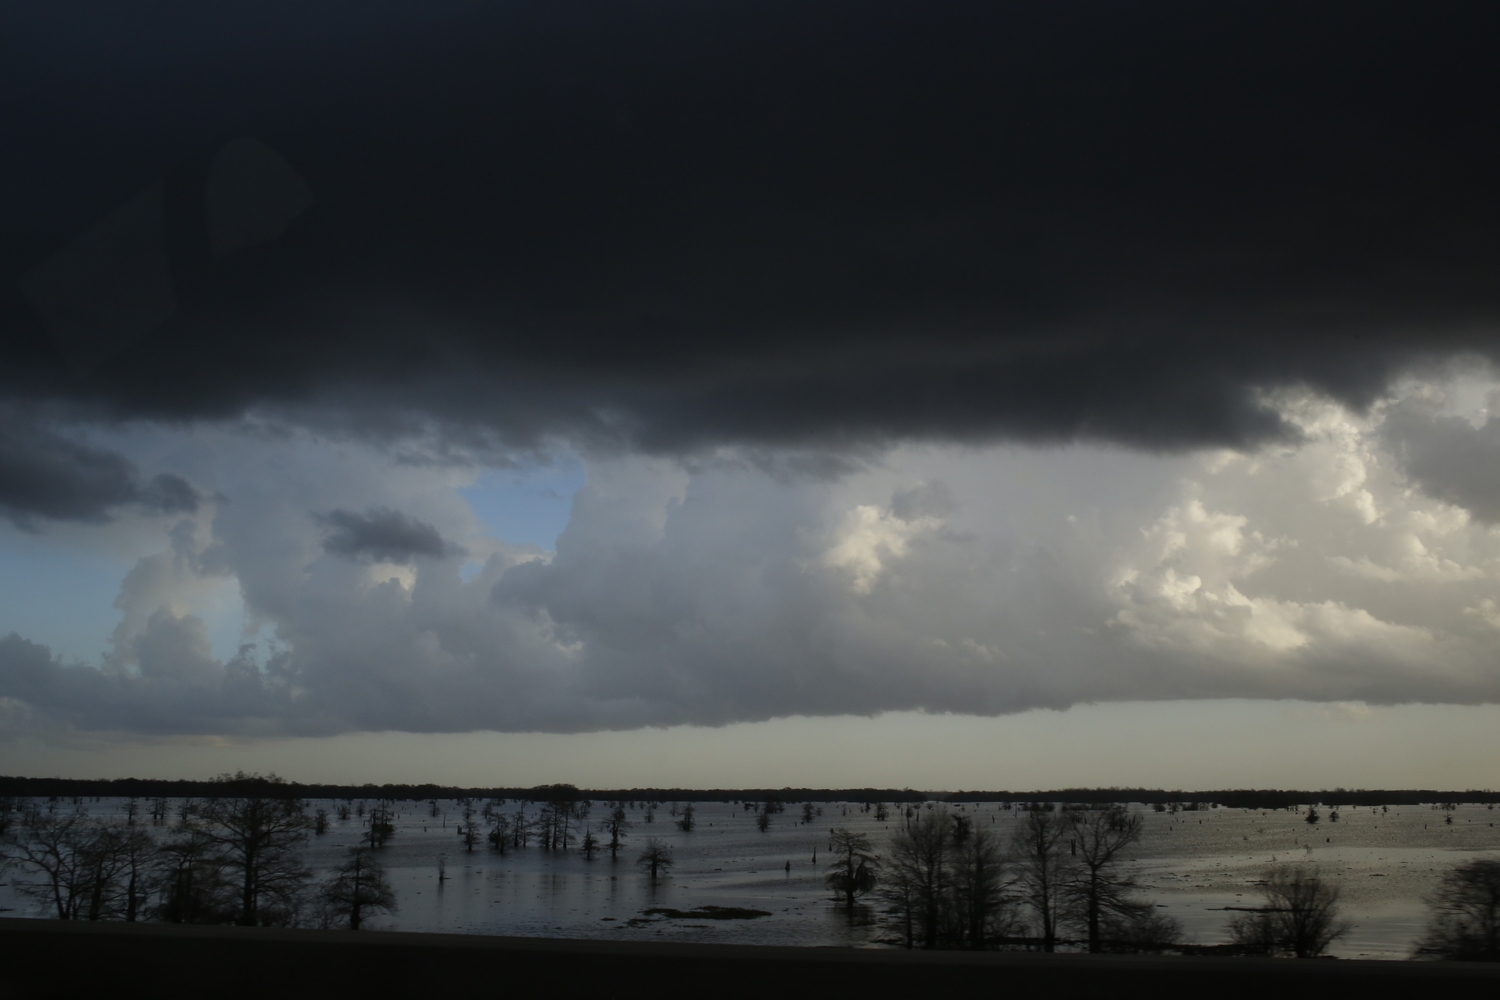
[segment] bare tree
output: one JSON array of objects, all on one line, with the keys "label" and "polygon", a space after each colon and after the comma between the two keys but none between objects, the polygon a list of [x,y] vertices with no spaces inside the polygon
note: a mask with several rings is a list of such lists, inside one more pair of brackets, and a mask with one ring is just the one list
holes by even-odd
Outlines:
[{"label": "bare tree", "polygon": [[83,846],[86,839],[86,818],[81,812],[61,817],[52,813],[34,816],[20,835],[14,837],[7,859],[19,865],[27,878],[13,881],[13,885],[24,894],[47,902],[58,920],[77,919],[85,895]]},{"label": "bare tree", "polygon": [[361,846],[349,848],[349,856],[343,864],[334,869],[332,877],[321,885],[319,895],[329,908],[347,919],[350,929],[358,931],[371,911],[393,912],[397,907],[395,894],[386,879],[384,867],[372,849]]},{"label": "bare tree", "polygon": [[942,917],[951,882],[952,816],[944,809],[925,810],[910,824],[893,835],[882,882],[881,895],[894,909],[909,949],[919,937],[924,949],[939,947]]},{"label": "bare tree", "polygon": [[484,814],[490,824],[490,828],[487,834],[487,839],[493,849],[502,855],[506,853],[509,845],[510,829],[510,820],[499,807],[504,803],[497,799],[485,807]]},{"label": "bare tree", "polygon": [[695,807],[690,803],[683,807],[680,818],[677,821],[678,828],[685,832],[691,832],[694,828],[696,824],[695,815]]},{"label": "bare tree", "polygon": [[673,848],[660,838],[651,837],[646,840],[642,853],[637,857],[636,864],[649,873],[652,882],[656,883],[659,872],[670,870],[675,864]]},{"label": "bare tree", "polygon": [[136,920],[151,890],[150,876],[154,872],[156,849],[151,836],[143,830],[125,824],[92,822],[82,812],[61,816],[54,813],[36,817],[14,841],[6,859],[19,864],[28,878],[14,881],[17,890],[48,903],[58,919],[94,921],[112,919]]},{"label": "bare tree", "polygon": [[233,921],[237,914],[236,887],[226,882],[210,855],[209,844],[200,838],[189,835],[180,835],[163,843],[159,847],[157,881],[160,897],[154,912],[159,919],[173,923],[224,923]]},{"label": "bare tree", "polygon": [[627,815],[624,807],[617,803],[605,820],[601,821],[600,828],[602,832],[607,832],[611,835],[608,846],[611,852],[612,861],[617,859],[621,836],[625,836],[624,831],[632,825],[627,820]]},{"label": "bare tree", "polygon": [[872,891],[876,885],[879,860],[867,835],[853,833],[844,827],[833,831],[830,849],[836,860],[830,865],[825,881],[828,887],[843,899],[846,910],[853,912],[856,898]]},{"label": "bare tree", "polygon": [[579,800],[572,803],[570,813],[571,829],[587,831],[589,827],[588,818],[592,808],[592,802],[587,800]]},{"label": "bare tree", "polygon": [[1417,954],[1452,959],[1478,961],[1500,961],[1500,861],[1493,858],[1479,858],[1460,864],[1447,872],[1426,901],[1433,911],[1426,933],[1418,945]]},{"label": "bare tree", "polygon": [[1298,958],[1315,958],[1322,954],[1332,942],[1349,931],[1351,924],[1339,917],[1339,888],[1321,876],[1316,868],[1308,869],[1289,865],[1272,869],[1260,887],[1266,901],[1258,910],[1236,915],[1231,922],[1231,935],[1234,942],[1251,953],[1273,955],[1292,955]]},{"label": "bare tree", "polygon": [[462,824],[459,829],[459,834],[466,850],[472,852],[482,838],[479,824],[476,818],[476,811],[471,800],[466,798],[462,800]]},{"label": "bare tree", "polygon": [[393,821],[394,817],[391,803],[386,800],[381,800],[369,811],[369,827],[368,832],[369,846],[376,849],[384,847],[388,839],[395,835],[396,829]]},{"label": "bare tree", "polygon": [[1005,860],[996,836],[991,830],[981,829],[970,831],[961,843],[957,843],[953,858],[951,884],[961,931],[970,949],[984,950],[993,937],[1008,931],[1012,922]]},{"label": "bare tree", "polygon": [[285,922],[291,918],[297,895],[313,875],[302,863],[296,849],[306,840],[308,823],[303,800],[285,794],[285,780],[273,775],[265,777],[240,773],[216,778],[227,794],[211,798],[195,807],[194,834],[206,842],[219,868],[238,885],[239,905],[236,922],[243,925]]},{"label": "bare tree", "polygon": [[1032,807],[1015,832],[1012,841],[1012,851],[1017,871],[1017,887],[1023,901],[1029,906],[1037,923],[1044,953],[1055,951],[1057,929],[1063,900],[1063,888],[1068,878],[1067,857],[1063,852],[1062,845],[1068,832],[1066,824],[1053,813]]},{"label": "bare tree", "polygon": [[1118,873],[1117,866],[1122,852],[1141,838],[1142,819],[1121,804],[1101,810],[1080,810],[1067,813],[1067,834],[1076,853],[1072,854],[1072,876],[1064,885],[1064,896],[1072,918],[1085,929],[1089,953],[1103,952],[1102,922],[1111,915],[1118,917],[1137,915],[1142,905],[1130,898],[1130,893],[1137,887],[1129,878]]}]

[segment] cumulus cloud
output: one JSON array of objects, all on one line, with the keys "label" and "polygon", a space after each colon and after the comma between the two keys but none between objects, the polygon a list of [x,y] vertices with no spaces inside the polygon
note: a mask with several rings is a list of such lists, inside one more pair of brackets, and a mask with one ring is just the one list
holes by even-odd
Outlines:
[{"label": "cumulus cloud", "polygon": [[[1500,698],[1492,653],[1500,592],[1500,537],[1460,508],[1411,487],[1383,423],[1404,399],[1362,415],[1328,399],[1304,394],[1274,403],[1304,441],[1277,449],[1156,457],[1091,449],[907,449],[840,479],[784,478],[749,460],[685,464],[639,458],[586,459],[588,477],[553,553],[488,537],[461,500],[426,468],[394,464],[379,451],[310,444],[290,463],[271,441],[194,474],[216,482],[231,500],[173,530],[171,548],[140,562],[121,588],[122,625],[103,664],[61,664],[19,636],[8,645],[4,695],[67,723],[159,731],[582,730],[904,710],[996,714],[1095,701],[1233,697],[1294,698],[1375,705],[1415,701],[1476,702]],[[216,658],[206,644],[193,595],[228,573],[261,631],[234,655]],[[281,455],[277,488],[249,493],[273,455]],[[307,518],[308,507],[343,512],[334,522]],[[351,493],[375,504],[350,515]],[[348,532],[348,545],[329,545],[329,530]]]}]

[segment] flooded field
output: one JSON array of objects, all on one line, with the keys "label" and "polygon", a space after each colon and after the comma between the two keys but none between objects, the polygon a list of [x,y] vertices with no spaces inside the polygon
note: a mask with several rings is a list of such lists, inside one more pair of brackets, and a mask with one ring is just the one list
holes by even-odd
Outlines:
[{"label": "flooded field", "polygon": [[[467,851],[459,836],[460,803],[440,799],[435,817],[428,802],[397,803],[394,835],[380,852],[400,908],[369,923],[371,927],[404,931],[822,946],[882,947],[891,935],[872,906],[863,908],[852,918],[834,906],[823,884],[830,828],[843,827],[869,835],[880,853],[903,818],[895,806],[883,823],[861,803],[821,803],[821,814],[804,823],[800,804],[790,804],[761,831],[755,814],[734,803],[697,803],[694,830],[678,830],[671,803],[661,803],[648,823],[643,802],[627,809],[629,826],[617,862],[603,849],[589,861],[576,846],[565,852],[530,846],[499,854],[483,842]],[[1126,864],[1142,886],[1142,895],[1181,921],[1192,943],[1225,942],[1232,907],[1254,906],[1261,900],[1253,884],[1274,863],[1314,865],[1341,887],[1344,911],[1355,927],[1330,949],[1338,957],[1406,958],[1427,919],[1423,897],[1443,872],[1466,859],[1500,850],[1497,810],[1462,804],[1450,812],[1427,807],[1348,808],[1311,826],[1299,812],[1218,808],[1162,814],[1138,805],[1145,831]],[[365,820],[354,814],[307,841],[303,856],[313,868],[326,872],[365,834]],[[673,847],[677,866],[654,885],[633,863],[647,837],[658,837]],[[1019,813],[986,803],[948,806],[1008,838]],[[0,904],[13,916],[46,915],[9,885],[0,889]],[[121,817],[123,800],[103,800],[82,806],[95,818]],[[726,919],[710,907],[762,910],[767,915]],[[588,819],[595,831],[608,810],[596,802]],[[339,802],[311,801],[336,817]],[[504,810],[512,815],[522,804],[510,801]],[[528,816],[538,813],[539,804],[526,804]]]}]

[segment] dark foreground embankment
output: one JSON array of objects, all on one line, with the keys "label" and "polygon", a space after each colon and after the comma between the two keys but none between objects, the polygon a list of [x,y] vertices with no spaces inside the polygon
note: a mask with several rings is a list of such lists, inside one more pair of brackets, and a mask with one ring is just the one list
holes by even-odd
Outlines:
[{"label": "dark foreground embankment", "polygon": [[1426,996],[1468,986],[1494,991],[1500,984],[1500,967],[1465,964],[1145,957],[896,951],[599,941],[370,932],[349,932],[0,919],[0,997],[124,996],[142,988],[152,994],[224,997],[479,997],[488,995],[604,998],[648,996],[968,996],[974,991],[1041,992],[1050,997],[1136,995],[1138,989],[1161,990],[1161,995],[1289,1000],[1347,995]]}]

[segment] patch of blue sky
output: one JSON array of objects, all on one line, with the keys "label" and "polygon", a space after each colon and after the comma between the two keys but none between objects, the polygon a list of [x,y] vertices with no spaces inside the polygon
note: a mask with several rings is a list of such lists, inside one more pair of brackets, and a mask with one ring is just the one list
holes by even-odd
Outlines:
[{"label": "patch of blue sky", "polygon": [[459,490],[491,534],[513,544],[533,544],[548,550],[555,550],[557,538],[568,523],[574,494],[585,482],[585,467],[575,455],[565,453],[554,456],[551,463],[503,469],[489,469],[482,472],[474,484]]},{"label": "patch of blue sky", "polygon": [[109,647],[109,639],[120,616],[114,605],[123,577],[133,563],[109,554],[58,544],[44,534],[33,534],[0,528],[0,636],[14,632],[26,639],[46,645],[66,660],[96,663]]}]

